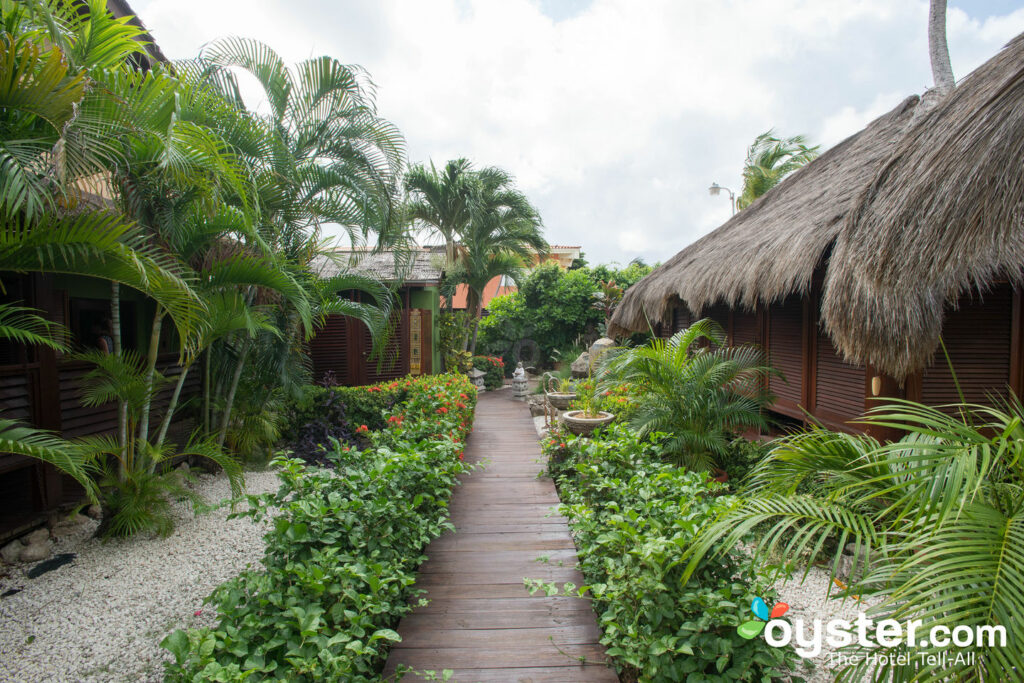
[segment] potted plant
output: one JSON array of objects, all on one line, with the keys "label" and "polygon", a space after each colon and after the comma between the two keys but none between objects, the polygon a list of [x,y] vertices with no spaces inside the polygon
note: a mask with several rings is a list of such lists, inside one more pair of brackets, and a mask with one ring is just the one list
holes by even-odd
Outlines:
[{"label": "potted plant", "polygon": [[578,388],[578,397],[572,404],[572,409],[562,415],[562,421],[570,432],[577,435],[588,436],[597,428],[611,422],[615,418],[611,412],[600,411],[600,402],[598,393],[592,381],[589,381]]},{"label": "potted plant", "polygon": [[559,379],[553,376],[549,376],[547,383],[547,390],[546,395],[548,403],[553,407],[559,410],[566,410],[569,406],[571,402],[577,398],[577,394],[573,389],[570,378]]}]

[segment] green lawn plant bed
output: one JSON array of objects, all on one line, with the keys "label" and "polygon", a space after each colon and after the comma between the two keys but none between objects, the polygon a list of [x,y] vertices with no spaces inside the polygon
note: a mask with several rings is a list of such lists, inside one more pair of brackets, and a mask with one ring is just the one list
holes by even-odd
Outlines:
[{"label": "green lawn plant bed", "polygon": [[759,597],[772,605],[775,595],[770,578],[775,568],[756,564],[738,551],[702,563],[685,585],[681,580],[685,567],[683,557],[699,530],[735,504],[735,498],[704,472],[692,472],[663,461],[665,454],[658,442],[664,436],[654,433],[644,438],[620,424],[613,424],[588,439],[557,432],[543,443],[563,501],[561,511],[571,522],[586,586],[557,586],[527,579],[530,588],[591,597],[604,635],[601,639],[624,681],[768,681],[787,675],[797,659],[791,648],[773,649],[761,638],[747,639],[739,635],[736,627],[751,618],[751,602]]},{"label": "green lawn plant bed", "polygon": [[[445,375],[399,381],[406,399],[381,419],[385,428],[361,432],[371,445],[362,450],[336,443],[327,456],[334,468],[315,467],[283,456],[275,460],[283,484],[277,493],[248,497],[249,509],[240,513],[258,519],[274,516],[263,562],[265,570],[252,569],[223,584],[206,600],[221,617],[217,627],[171,633],[163,643],[176,660],[166,666],[168,681],[238,681],[242,680],[333,681],[376,681],[391,643],[400,638],[393,629],[418,593],[413,584],[426,544],[450,527],[447,505],[458,474],[468,469],[462,460],[465,439],[471,430],[476,392],[465,376]],[[396,389],[389,384],[362,388],[368,396]],[[346,401],[359,400],[350,389]]]}]

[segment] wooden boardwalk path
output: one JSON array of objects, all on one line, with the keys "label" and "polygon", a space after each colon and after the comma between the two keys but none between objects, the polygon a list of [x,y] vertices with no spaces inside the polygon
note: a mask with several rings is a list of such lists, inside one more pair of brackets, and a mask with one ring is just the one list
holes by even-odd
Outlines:
[{"label": "wooden boardwalk path", "polygon": [[[505,391],[482,393],[477,407],[474,430],[467,444],[466,459],[486,465],[465,478],[455,491],[451,505],[452,520],[458,532],[443,535],[430,544],[416,585],[427,590],[428,607],[418,608],[402,620],[398,630],[403,639],[392,651],[384,673],[391,676],[399,663],[421,671],[451,669],[458,683],[617,683],[618,677],[605,664],[604,648],[598,643],[600,633],[593,611],[584,599],[530,595],[523,583],[523,577],[581,584],[584,578],[575,567],[577,558],[566,520],[551,509],[560,502],[551,479],[537,479],[542,456],[528,408]],[[404,681],[419,680],[410,674]]]}]

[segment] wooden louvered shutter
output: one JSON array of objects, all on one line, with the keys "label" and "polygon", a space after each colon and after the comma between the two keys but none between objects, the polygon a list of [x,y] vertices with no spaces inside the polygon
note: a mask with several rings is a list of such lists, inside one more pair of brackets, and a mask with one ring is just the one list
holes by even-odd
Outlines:
[{"label": "wooden louvered shutter", "polygon": [[[947,310],[943,333],[943,339],[967,403],[991,403],[990,395],[1004,395],[1010,382],[1013,292],[1011,286],[1003,284],[982,296],[960,300],[958,310]],[[959,397],[954,380],[940,348],[930,364],[921,372],[919,394],[921,402],[931,405],[940,405],[958,402]]]},{"label": "wooden louvered shutter", "polygon": [[819,328],[816,334],[816,349],[814,414],[826,421],[839,422],[848,422],[861,416],[865,408],[865,393],[866,379],[864,366],[846,363],[836,350],[830,337]]},{"label": "wooden louvered shutter", "polygon": [[351,349],[349,345],[351,341],[349,331],[354,320],[340,315],[333,315],[328,317],[323,326],[309,343],[309,353],[313,368],[313,380],[318,383],[322,381],[327,373],[332,373],[336,383],[348,386],[351,382],[349,367]]},{"label": "wooden louvered shutter", "polygon": [[739,346],[751,344],[756,345],[762,345],[760,330],[760,321],[756,311],[734,310],[732,313],[732,326],[731,345],[735,346]]},{"label": "wooden louvered shutter", "polygon": [[405,351],[408,347],[408,309],[404,309],[395,312],[392,321],[394,327],[390,336],[386,343],[381,358],[369,359],[372,346],[372,340],[369,328],[361,323],[355,323],[359,329],[362,352],[362,359],[364,376],[361,383],[371,384],[395,379],[407,375],[409,359]]},{"label": "wooden louvered shutter", "polygon": [[682,330],[688,327],[694,322],[695,318],[685,303],[678,300],[674,302],[672,309],[672,325],[668,335],[669,337]]},{"label": "wooden louvered shutter", "polygon": [[791,296],[782,302],[771,304],[768,309],[768,349],[769,361],[784,377],[772,377],[768,385],[777,398],[774,409],[795,417],[802,417],[803,377],[804,356],[803,341],[803,303],[799,297]]}]

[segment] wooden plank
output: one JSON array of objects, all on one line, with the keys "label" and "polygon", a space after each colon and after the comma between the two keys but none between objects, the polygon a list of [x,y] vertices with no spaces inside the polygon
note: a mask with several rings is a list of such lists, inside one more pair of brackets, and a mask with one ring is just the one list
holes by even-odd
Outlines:
[{"label": "wooden plank", "polygon": [[[588,664],[571,668],[565,667],[536,667],[508,669],[454,669],[453,680],[459,683],[564,683],[568,681],[580,681],[617,683],[618,677],[602,664]],[[427,680],[412,673],[401,679],[407,683],[418,680]]]},{"label": "wooden plank", "polygon": [[[393,671],[393,665],[402,664],[419,669],[498,668],[565,667],[570,670],[580,668],[580,657],[591,663],[600,664],[606,660],[603,646],[590,644],[569,644],[562,647],[550,642],[541,647],[512,645],[507,639],[503,642],[494,642],[486,648],[474,647],[467,648],[455,647],[421,648],[399,647],[392,650],[385,672]],[[575,680],[567,677],[566,681]]]},{"label": "wooden plank", "polygon": [[482,395],[478,404],[474,431],[467,443],[466,460],[485,463],[456,489],[450,508],[456,533],[446,533],[429,545],[415,587],[425,590],[426,606],[419,606],[398,625],[403,640],[392,651],[384,675],[392,675],[400,663],[421,670],[453,669],[458,681],[618,681],[615,673],[603,665],[605,656],[595,615],[588,600],[561,596],[531,595],[522,582],[524,577],[581,584],[584,576],[575,568],[578,561],[567,521],[557,513],[558,497],[552,481],[534,476],[543,469],[542,457],[528,409],[504,392]]}]

